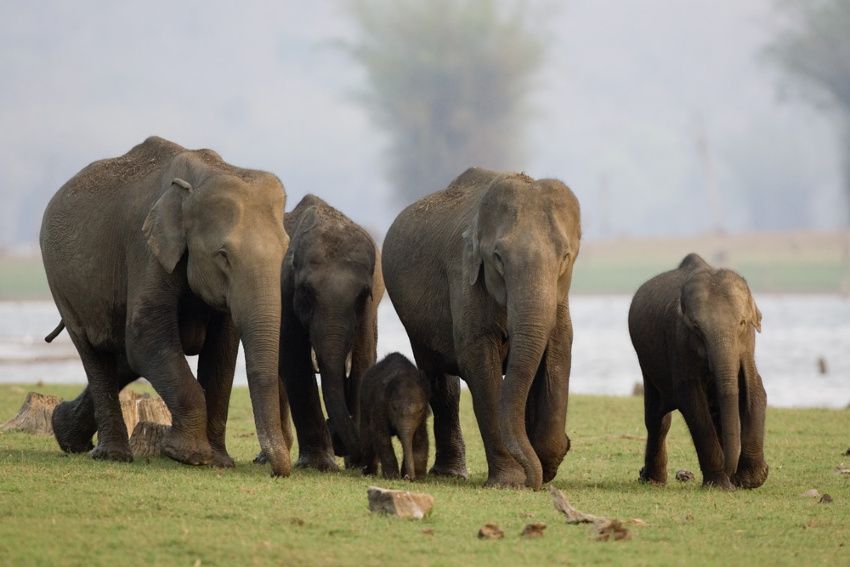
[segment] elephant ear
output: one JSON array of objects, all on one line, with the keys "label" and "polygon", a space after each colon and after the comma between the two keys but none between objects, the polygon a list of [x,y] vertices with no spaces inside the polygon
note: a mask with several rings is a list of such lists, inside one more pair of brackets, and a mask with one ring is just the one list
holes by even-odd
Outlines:
[{"label": "elephant ear", "polygon": [[146,238],[148,247],[168,273],[172,273],[187,247],[185,228],[183,222],[182,206],[184,197],[193,191],[192,185],[181,178],[174,177],[171,181],[169,187],[157,201],[151,209],[146,218],[142,228]]},{"label": "elephant ear", "polygon": [[761,328],[762,314],[755,303],[755,302],[751,294],[749,300],[750,314],[751,312],[750,323],[754,328],[757,332],[761,333]]}]

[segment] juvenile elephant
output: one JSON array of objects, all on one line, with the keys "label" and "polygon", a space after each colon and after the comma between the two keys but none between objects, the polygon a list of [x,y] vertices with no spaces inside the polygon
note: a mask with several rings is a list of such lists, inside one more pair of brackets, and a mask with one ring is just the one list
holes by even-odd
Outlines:
[{"label": "juvenile elephant", "polygon": [[[299,444],[298,465],[323,470],[336,470],[331,433],[342,443],[340,454],[346,455],[353,467],[359,464],[360,445],[356,429],[357,397],[362,374],[376,362],[377,328],[377,308],[384,292],[379,253],[373,240],[364,229],[316,196],[307,194],[285,218],[285,226],[292,239],[282,270],[283,322],[280,351],[280,370],[288,395]],[[323,415],[311,357],[311,349],[315,352],[324,400],[329,418],[330,431]],[[350,371],[346,372],[346,361],[350,356]]]},{"label": "juvenile elephant", "polygon": [[[53,427],[60,446],[68,452],[91,450],[93,433],[98,432],[98,445],[92,451],[93,458],[130,461],[132,457],[118,399],[120,389],[141,375],[148,379],[167,404],[174,422],[161,447],[164,454],[183,463],[233,466],[225,446],[225,425],[239,338],[245,346],[248,379],[259,441],[270,457],[273,475],[290,474],[289,449],[281,427],[277,365],[280,325],[280,269],[289,239],[283,228],[284,188],[273,174],[231,166],[212,150],[187,150],[162,138],[150,137],[122,156],[92,163],[62,186],[47,206],[41,228],[40,243],[47,277],[54,300],[85,367],[89,385],[76,400],[59,405],[53,415]],[[199,354],[197,382],[191,372],[185,354]]]},{"label": "juvenile elephant", "polygon": [[446,188],[407,207],[393,222],[384,241],[384,276],[390,298],[408,334],[418,366],[430,379],[437,457],[431,473],[466,477],[465,450],[458,419],[459,375],[469,386],[488,461],[488,485],[523,485],[537,489],[553,478],[570,445],[565,432],[572,339],[568,300],[573,265],[580,248],[580,216],[578,200],[562,182],[552,179],[535,180],[523,174],[501,173],[471,167]]},{"label": "juvenile elephant", "polygon": [[399,466],[392,444],[392,435],[397,436],[403,449],[402,472],[410,481],[425,477],[428,457],[428,434],[426,425],[429,395],[427,378],[405,357],[399,353],[392,353],[366,372],[362,379],[359,401],[359,428],[362,461],[364,465],[364,474],[376,474],[379,459],[384,478],[399,478]]},{"label": "juvenile elephant", "polygon": [[693,252],[685,257],[677,269],[660,274],[643,284],[635,294],[629,312],[629,332],[639,360],[644,382],[645,422],[647,433],[645,464],[639,476],[644,482],[665,483],[667,459],[665,440],[671,421],[670,411],[681,410],[692,436],[703,475],[703,484],[729,489],[733,487],[755,488],[763,484],[769,474],[763,451],[766,394],[754,360],[755,332],[761,330],[761,315],[744,279],[732,270],[714,268]]}]

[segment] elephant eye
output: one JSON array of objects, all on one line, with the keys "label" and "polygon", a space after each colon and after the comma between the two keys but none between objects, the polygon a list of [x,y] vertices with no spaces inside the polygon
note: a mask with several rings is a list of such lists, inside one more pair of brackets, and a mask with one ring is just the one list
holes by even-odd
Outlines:
[{"label": "elephant eye", "polygon": [[215,257],[223,259],[228,265],[229,263],[229,259],[227,251],[223,246],[222,248],[219,248],[215,253]]}]

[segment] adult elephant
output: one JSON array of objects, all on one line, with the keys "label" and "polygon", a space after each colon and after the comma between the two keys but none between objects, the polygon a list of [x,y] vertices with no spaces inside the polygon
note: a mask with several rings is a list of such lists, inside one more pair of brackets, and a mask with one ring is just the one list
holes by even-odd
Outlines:
[{"label": "adult elephant", "polygon": [[764,483],[769,473],[763,451],[766,394],[755,364],[755,332],[761,330],[761,314],[744,279],[732,270],[714,268],[693,252],[685,257],[678,268],[661,274],[644,283],[635,294],[629,312],[629,330],[644,378],[645,423],[647,430],[645,465],[640,474],[641,481],[665,484],[667,459],[665,441],[671,422],[670,411],[680,410],[689,428],[697,451],[704,484],[728,489],[733,487],[754,488]]},{"label": "adult elephant", "polygon": [[571,443],[565,433],[572,337],[568,295],[574,262],[579,251],[580,233],[579,203],[567,186],[555,179],[535,180],[523,174],[497,172],[473,168],[460,175],[448,187],[407,207],[395,220],[385,238],[383,250],[384,274],[389,296],[409,336],[417,364],[430,378],[437,458],[431,473],[466,477],[465,450],[458,419],[459,375],[469,386],[488,461],[487,485],[526,485],[536,489],[553,478]]},{"label": "adult elephant", "polygon": [[[282,268],[282,291],[283,313],[280,353],[280,371],[288,395],[299,444],[299,457],[296,465],[324,470],[335,470],[334,448],[354,466],[359,464],[360,445],[357,430],[358,394],[361,377],[376,361],[377,329],[377,308],[384,292],[379,252],[371,236],[360,226],[318,197],[307,194],[285,218],[285,226],[292,239]],[[310,351],[315,352],[324,400],[329,420],[324,419]]]},{"label": "adult elephant", "polygon": [[[284,188],[273,174],[231,166],[212,150],[188,150],[161,138],[152,136],[120,157],[93,162],[64,184],[48,204],[41,228],[40,243],[49,285],[62,319],[80,355],[88,378],[88,387],[76,400],[59,405],[52,417],[58,444],[68,452],[91,450],[93,433],[98,432],[98,443],[91,453],[94,458],[124,461],[133,460],[117,394],[121,388],[141,375],[148,379],[167,404],[174,422],[162,444],[162,453],[183,463],[233,466],[225,445],[225,425],[239,338],[245,345],[248,380],[259,441],[270,457],[273,475],[290,474],[289,449],[281,427],[277,365],[280,324],[280,269],[289,239],[283,228]],[[199,354],[198,381],[194,379],[185,356]]]}]

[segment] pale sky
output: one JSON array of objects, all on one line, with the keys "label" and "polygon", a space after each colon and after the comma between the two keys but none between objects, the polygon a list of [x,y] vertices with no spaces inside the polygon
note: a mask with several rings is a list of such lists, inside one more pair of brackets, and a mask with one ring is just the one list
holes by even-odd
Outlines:
[{"label": "pale sky", "polygon": [[[317,193],[380,237],[402,206],[385,179],[384,137],[355,100],[365,77],[334,43],[352,33],[339,1],[109,3],[82,1],[3,2],[0,6],[0,247],[35,240],[45,204],[63,182],[93,160],[119,155],[154,133],[191,148],[211,147],[235,165],[273,171],[287,186],[290,208],[307,192]],[[718,227],[728,231],[788,228],[834,228],[844,221],[838,138],[833,117],[810,108],[797,97],[778,98],[778,71],[765,61],[760,50],[779,26],[770,0],[569,0],[543,17],[535,28],[546,39],[548,55],[533,96],[525,156],[503,167],[522,169],[536,177],[558,177],[572,187],[582,203],[585,233],[589,239],[622,235],[690,234]],[[706,140],[707,154],[698,152],[698,138]],[[719,196],[713,205],[708,196],[712,186]]]}]

